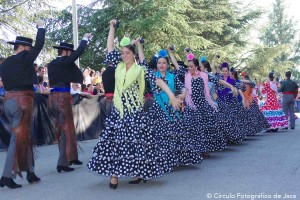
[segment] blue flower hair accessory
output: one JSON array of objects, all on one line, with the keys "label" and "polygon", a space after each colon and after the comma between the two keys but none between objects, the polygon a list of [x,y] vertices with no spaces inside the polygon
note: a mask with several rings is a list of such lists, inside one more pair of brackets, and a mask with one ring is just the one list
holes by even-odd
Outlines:
[{"label": "blue flower hair accessory", "polygon": [[168,54],[166,50],[162,49],[158,51],[158,57],[163,58],[169,57],[168,56]]},{"label": "blue flower hair accessory", "polygon": [[200,62],[204,62],[208,60],[205,58],[207,57],[203,56],[200,58]]},{"label": "blue flower hair accessory", "polygon": [[233,67],[231,67],[230,69],[230,73],[231,72],[235,71]]}]

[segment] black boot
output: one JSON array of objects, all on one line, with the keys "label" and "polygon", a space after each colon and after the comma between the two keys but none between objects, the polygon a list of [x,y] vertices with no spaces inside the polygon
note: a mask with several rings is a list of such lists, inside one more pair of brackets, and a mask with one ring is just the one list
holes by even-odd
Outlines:
[{"label": "black boot", "polygon": [[57,172],[60,173],[61,173],[61,171],[69,172],[74,171],[74,168],[72,168],[68,166],[57,166]]},{"label": "black boot", "polygon": [[36,176],[34,172],[27,172],[27,181],[30,183],[36,183],[40,181],[42,180],[40,178]]},{"label": "black boot", "polygon": [[71,161],[70,160],[69,165],[81,165],[84,163],[82,162],[77,159],[75,160]]},{"label": "black boot", "polygon": [[141,178],[139,178],[134,180],[133,180],[128,183],[131,184],[138,184],[142,181],[145,183],[148,181]]},{"label": "black boot", "polygon": [[22,186],[23,185],[16,184],[13,180],[12,178],[3,177],[3,175],[0,180],[0,187],[2,187],[6,186],[11,189],[21,188]]}]

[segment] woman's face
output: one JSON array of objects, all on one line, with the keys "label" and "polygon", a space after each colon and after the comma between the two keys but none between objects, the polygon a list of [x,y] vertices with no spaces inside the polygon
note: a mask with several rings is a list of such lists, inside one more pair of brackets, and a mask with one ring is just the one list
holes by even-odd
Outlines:
[{"label": "woman's face", "polygon": [[235,80],[234,74],[230,72],[229,73],[230,78]]},{"label": "woman's face", "polygon": [[205,72],[206,71],[204,66],[201,62],[200,65],[200,70],[201,72]]},{"label": "woman's face", "polygon": [[169,65],[166,59],[164,58],[159,58],[157,62],[157,67],[160,72],[166,72],[168,68],[168,64]]},{"label": "woman's face", "polygon": [[93,90],[93,85],[90,85],[88,88],[88,92],[92,92]]},{"label": "woman's face", "polygon": [[89,75],[89,71],[86,67],[83,72],[84,77],[85,76],[88,76]]},{"label": "woman's face", "polygon": [[196,65],[192,62],[194,61],[189,61],[188,64],[189,69],[188,67],[188,69],[191,74],[194,74],[196,70]]},{"label": "woman's face", "polygon": [[222,75],[227,78],[229,75],[229,70],[225,67],[223,67],[222,70]]},{"label": "woman's face", "polygon": [[126,47],[123,47],[122,50],[122,59],[125,64],[130,64],[134,62],[134,58],[135,56],[131,50]]}]

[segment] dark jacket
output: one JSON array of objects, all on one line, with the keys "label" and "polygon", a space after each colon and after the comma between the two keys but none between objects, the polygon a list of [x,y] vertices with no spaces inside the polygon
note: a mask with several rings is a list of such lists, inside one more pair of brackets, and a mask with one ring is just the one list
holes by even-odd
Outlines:
[{"label": "dark jacket", "polygon": [[75,62],[80,56],[84,51],[86,46],[87,46],[88,41],[84,40],[83,39],[75,52],[74,52],[69,56],[58,57],[49,63],[48,68],[48,74],[50,87],[51,87],[60,83],[68,83],[72,82],[77,83],[82,83],[83,81],[83,76],[81,71],[75,63]]},{"label": "dark jacket", "polygon": [[37,80],[37,76],[33,64],[36,59],[41,51],[44,45],[45,37],[45,28],[39,28],[37,32],[36,41],[34,47],[29,51],[23,51],[15,55],[8,57],[0,66],[0,75],[2,78],[5,90],[8,91],[24,87],[28,87],[33,89],[33,84],[38,84]]}]

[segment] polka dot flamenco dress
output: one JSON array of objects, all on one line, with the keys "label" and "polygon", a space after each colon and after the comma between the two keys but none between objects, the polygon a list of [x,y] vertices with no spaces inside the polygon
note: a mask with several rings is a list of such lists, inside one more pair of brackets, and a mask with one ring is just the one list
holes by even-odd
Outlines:
[{"label": "polka dot flamenco dress", "polygon": [[[128,98],[129,105],[137,104],[140,103],[141,106],[135,107],[134,111],[129,112],[129,110],[126,106],[126,99],[123,94],[121,98],[124,106],[123,118],[114,105],[111,113],[106,120],[104,129],[101,134],[98,142],[93,151],[93,156],[88,163],[88,168],[92,171],[98,174],[108,176],[115,175],[119,177],[139,177],[146,180],[155,178],[160,176],[164,173],[172,170],[167,166],[162,166],[162,156],[158,146],[158,142],[154,136],[153,127],[149,125],[149,119],[143,110],[142,102],[138,102],[136,98]],[[156,76],[145,66],[145,77],[151,84],[155,86]],[[106,56],[107,59],[116,64],[120,61],[120,53],[113,51]],[[127,94],[137,90],[139,86],[137,82],[133,82],[127,90]]]},{"label": "polka dot flamenco dress", "polygon": [[259,109],[259,107],[257,103],[257,97],[256,97],[253,95],[257,92],[253,93],[253,90],[257,90],[254,83],[252,81],[251,83],[247,83],[245,84],[248,88],[249,92],[245,94],[245,96],[248,95],[250,96],[251,95],[252,97],[246,99],[253,100],[250,103],[248,110],[248,116],[250,123],[251,127],[252,125],[252,130],[250,134],[247,135],[254,135],[260,132],[269,128],[270,127],[267,120],[266,119],[263,114]]},{"label": "polka dot flamenco dress", "polygon": [[[202,162],[203,159],[200,153],[194,149],[192,145],[193,139],[193,135],[187,131],[186,125],[183,119],[183,113],[179,111],[175,111],[169,104],[164,103],[165,110],[160,106],[157,99],[149,110],[149,114],[150,122],[154,124],[154,131],[159,142],[160,149],[162,150],[163,158],[164,162],[171,167],[178,166],[198,164]],[[176,75],[174,79],[176,91],[181,91],[184,86]],[[164,77],[162,77],[164,81],[168,84],[168,80]],[[158,94],[156,98],[161,98]]]},{"label": "polka dot flamenco dress", "polygon": [[[244,123],[241,118],[242,106],[237,97],[234,97],[229,88],[225,88],[222,84],[217,84],[218,97],[217,100],[219,111],[223,117],[222,119],[226,125],[221,128],[226,132],[225,136],[228,143],[232,143],[236,144],[240,142],[246,137],[247,132],[248,131],[244,129],[243,125]],[[234,86],[236,86],[236,82],[232,79],[229,76],[226,81],[230,84]],[[220,79],[224,80],[224,77],[217,74],[217,75]]]},{"label": "polka dot flamenco dress", "polygon": [[[226,147],[226,142],[224,138],[224,133],[222,130],[223,124],[217,111],[210,105],[206,99],[204,91],[204,80],[200,77],[196,78],[192,78],[191,82],[192,91],[192,95],[191,97],[195,107],[193,108],[187,105],[185,106],[184,113],[184,118],[187,129],[187,131],[193,135],[194,139],[192,145],[195,150],[203,153],[207,152],[220,151],[224,150]],[[208,75],[208,82],[218,83],[218,78],[214,76]],[[188,72],[184,67],[180,66],[178,73],[184,76],[184,74]]]}]

